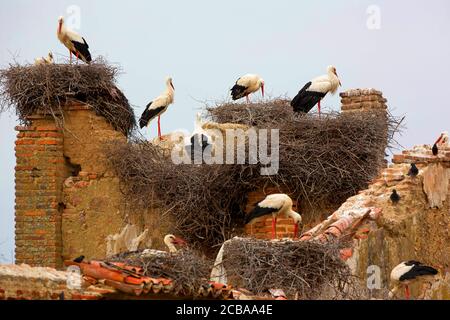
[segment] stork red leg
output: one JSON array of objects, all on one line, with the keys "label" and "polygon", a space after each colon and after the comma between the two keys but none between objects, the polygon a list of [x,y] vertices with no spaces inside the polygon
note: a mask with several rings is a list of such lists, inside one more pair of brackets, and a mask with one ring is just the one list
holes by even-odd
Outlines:
[{"label": "stork red leg", "polygon": [[407,285],[405,285],[405,297],[408,301],[410,299],[410,295],[409,286]]},{"label": "stork red leg", "polygon": [[276,217],[272,217],[272,239],[276,239],[277,235],[276,234],[276,227],[277,219]]},{"label": "stork red leg", "polygon": [[161,136],[160,121],[160,116],[158,116],[158,136],[161,140]]},{"label": "stork red leg", "polygon": [[77,61],[77,65],[78,63],[79,57],[79,53],[77,51],[76,55]]},{"label": "stork red leg", "polygon": [[321,100],[319,100],[318,103],[318,107],[319,117],[321,114]]}]

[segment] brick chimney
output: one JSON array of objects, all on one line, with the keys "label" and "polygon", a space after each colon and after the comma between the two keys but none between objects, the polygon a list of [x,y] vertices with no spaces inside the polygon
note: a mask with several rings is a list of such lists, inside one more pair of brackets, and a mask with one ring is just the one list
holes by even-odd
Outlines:
[{"label": "brick chimney", "polygon": [[62,267],[63,259],[71,259],[82,254],[87,257],[100,256],[105,252],[105,239],[108,234],[117,232],[122,226],[123,220],[119,213],[123,199],[118,186],[118,180],[108,168],[106,158],[102,150],[103,146],[114,141],[126,142],[126,137],[120,132],[114,129],[103,117],[99,116],[88,106],[80,103],[74,103],[64,106],[64,129],[58,126],[53,116],[39,114],[28,117],[29,126],[17,126],[15,182],[16,194],[15,207],[16,263],[24,263],[34,266]]},{"label": "brick chimney", "polygon": [[387,108],[386,104],[387,100],[383,97],[382,92],[371,88],[366,89],[351,89],[344,92],[340,93],[341,101],[341,111],[344,113],[348,112],[363,111],[386,110]]}]

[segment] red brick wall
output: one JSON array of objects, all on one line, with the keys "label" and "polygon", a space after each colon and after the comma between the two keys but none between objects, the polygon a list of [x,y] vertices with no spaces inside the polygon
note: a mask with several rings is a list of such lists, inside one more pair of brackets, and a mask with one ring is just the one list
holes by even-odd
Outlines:
[{"label": "red brick wall", "polygon": [[41,116],[33,116],[31,126],[19,126],[15,128],[18,132],[15,149],[16,157],[15,186],[16,190],[15,211],[16,233],[16,262],[33,265],[41,265],[57,267],[61,266],[61,209],[59,205],[61,201],[61,184],[64,173],[63,140],[61,130],[55,126],[53,119]]}]

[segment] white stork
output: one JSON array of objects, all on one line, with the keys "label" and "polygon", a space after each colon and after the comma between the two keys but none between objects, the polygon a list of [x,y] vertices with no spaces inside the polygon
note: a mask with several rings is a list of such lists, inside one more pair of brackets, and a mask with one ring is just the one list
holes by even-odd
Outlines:
[{"label": "white stork", "polygon": [[328,92],[335,93],[341,84],[334,66],[328,66],[326,75],[319,76],[306,84],[304,86],[294,98],[291,102],[292,107],[295,112],[302,112],[307,113],[318,103],[318,110],[320,115],[320,104],[321,100],[325,97]]},{"label": "white stork", "polygon": [[449,136],[447,131],[443,131],[440,135],[439,137],[434,144],[432,148],[432,152],[435,156],[438,154],[439,148],[447,146],[449,142]]},{"label": "white stork", "polygon": [[141,129],[144,127],[149,125],[150,121],[157,116],[158,118],[158,136],[161,140],[160,116],[167,110],[168,106],[174,102],[174,91],[175,91],[171,76],[166,79],[166,90],[159,96],[155,99],[149,103],[147,105],[139,120],[139,124]]},{"label": "white stork", "polygon": [[203,158],[203,152],[208,146],[212,144],[212,139],[210,135],[203,129],[203,125],[200,111],[196,116],[195,126],[193,131],[190,137],[185,137],[185,148],[187,153],[191,155],[191,161],[195,163],[196,154],[198,155],[200,152],[200,157],[197,156],[197,158]]},{"label": "white stork", "polygon": [[[164,238],[164,242],[168,249],[170,254],[171,253],[175,253],[178,251],[175,245],[186,245],[186,242],[182,239],[171,234],[167,234]],[[142,257],[156,255],[166,255],[168,252],[159,250],[151,249],[146,249],[142,251],[141,255]]]},{"label": "white stork", "polygon": [[409,261],[403,262],[398,265],[392,269],[390,277],[395,284],[394,288],[390,291],[389,296],[393,297],[401,285],[405,285],[405,296],[409,301],[410,295],[409,288],[409,284],[411,282],[427,276],[435,276],[438,272],[435,268],[428,266],[424,265],[420,262],[412,260]]},{"label": "white stork", "polygon": [[253,210],[246,216],[245,220],[245,224],[249,223],[254,219],[263,216],[271,214],[272,216],[272,239],[276,238],[276,223],[278,215],[282,215],[286,217],[290,217],[294,219],[294,239],[297,235],[298,231],[298,226],[302,221],[301,215],[296,212],[292,210],[293,203],[291,198],[285,194],[271,194],[266,197],[263,201],[259,202]]},{"label": "white stork", "polygon": [[47,56],[48,57],[42,57],[36,58],[34,64],[37,65],[48,64],[52,64],[54,60],[53,59],[53,55],[51,51],[50,51]]},{"label": "white stork", "polygon": [[64,19],[61,15],[58,20],[57,36],[60,42],[69,50],[70,56],[70,62],[72,62],[72,53],[77,57],[77,60],[80,59],[89,64],[91,61],[91,55],[89,51],[89,46],[84,38],[74,31],[66,27],[64,23]]},{"label": "white stork", "polygon": [[250,99],[248,98],[249,94],[253,93],[261,89],[262,97],[264,97],[264,80],[257,75],[253,74],[248,74],[239,78],[231,89],[232,100],[237,100],[245,96],[248,104]]}]

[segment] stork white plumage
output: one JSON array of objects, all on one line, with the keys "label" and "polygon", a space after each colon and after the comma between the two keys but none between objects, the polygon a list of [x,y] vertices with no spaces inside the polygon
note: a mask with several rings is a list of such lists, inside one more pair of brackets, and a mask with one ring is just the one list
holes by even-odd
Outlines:
[{"label": "stork white plumage", "polygon": [[202,163],[198,159],[202,160],[203,152],[208,146],[212,144],[212,139],[210,135],[203,128],[203,123],[201,118],[201,114],[199,111],[196,115],[194,130],[190,137],[185,137],[185,144],[187,152],[191,155],[191,160],[195,163]]},{"label": "stork white plumage", "polygon": [[239,78],[231,89],[232,100],[237,100],[245,96],[248,104],[250,99],[248,98],[249,94],[253,93],[261,89],[262,97],[264,97],[264,80],[260,76],[253,74],[248,74]]},{"label": "stork white plumage", "polygon": [[291,102],[292,107],[295,112],[302,112],[307,113],[318,103],[318,110],[320,115],[320,102],[326,95],[328,93],[334,94],[337,90],[341,83],[338,77],[336,69],[334,66],[331,65],[327,67],[327,74],[318,77],[305,84],[304,86],[294,98]]},{"label": "stork white plumage", "polygon": [[77,57],[77,60],[80,59],[89,64],[91,61],[91,55],[89,51],[89,46],[84,38],[74,31],[67,28],[64,23],[64,19],[61,15],[58,20],[57,36],[60,42],[69,50],[70,58],[70,62],[72,62],[72,53]]},{"label": "stork white plumage", "polygon": [[174,253],[178,252],[178,250],[175,245],[186,245],[186,242],[182,239],[173,235],[174,234],[167,234],[164,238],[164,243],[167,247],[169,251],[169,252],[159,250],[151,249],[146,249],[142,251],[141,256],[144,257],[152,256],[157,255],[166,255],[169,253]]},{"label": "stork white plumage", "polygon": [[53,59],[53,55],[51,51],[50,51],[47,56],[48,57],[42,57],[36,58],[34,63],[35,65],[52,64],[54,60]]},{"label": "stork white plumage", "polygon": [[276,237],[276,225],[277,217],[280,215],[287,217],[290,217],[294,219],[294,239],[297,235],[298,231],[298,225],[302,222],[302,218],[300,214],[292,210],[293,203],[291,198],[285,194],[271,194],[266,197],[263,201],[259,202],[256,206],[245,218],[245,222],[246,224],[250,222],[254,219],[263,216],[271,214],[272,216],[272,238],[275,239]]},{"label": "stork white plumage", "polygon": [[418,280],[427,276],[434,276],[439,272],[434,268],[429,266],[423,265],[420,261],[409,260],[401,263],[392,269],[390,277],[392,282],[395,284],[392,290],[390,291],[389,296],[393,297],[398,290],[401,285],[405,285],[405,295],[406,299],[410,299],[409,284],[413,281]]},{"label": "stork white plumage", "polygon": [[161,139],[160,116],[167,110],[168,106],[174,102],[174,91],[175,91],[171,77],[166,77],[166,90],[159,96],[149,103],[147,105],[139,120],[139,124],[141,129],[144,127],[149,125],[150,121],[156,117],[158,117],[158,138]]}]

